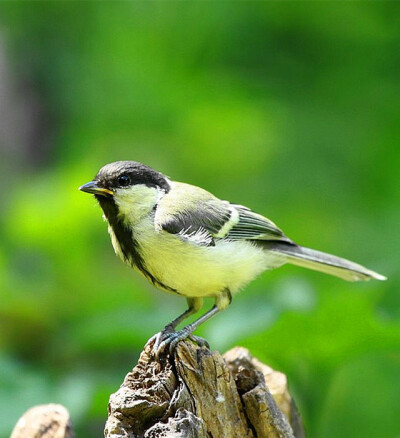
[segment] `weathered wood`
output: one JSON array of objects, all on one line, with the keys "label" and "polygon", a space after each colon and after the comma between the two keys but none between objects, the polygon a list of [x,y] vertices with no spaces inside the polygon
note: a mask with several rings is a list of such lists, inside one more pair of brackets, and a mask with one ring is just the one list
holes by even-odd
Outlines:
[{"label": "weathered wood", "polygon": [[19,420],[14,428],[10,438],[73,438],[73,432],[69,414],[66,408],[58,404],[48,404],[46,405],[39,405],[32,408],[25,412],[23,416]]},{"label": "weathered wood", "polygon": [[[293,436],[297,438],[304,438],[305,434],[299,413],[289,392],[286,375],[269,367],[253,357],[247,349],[240,347],[236,347],[224,354],[225,360],[234,377],[238,391],[246,407],[246,413],[255,430],[258,437]],[[287,420],[289,420],[292,431],[287,429]],[[277,406],[281,412],[276,411]]]},{"label": "weathered wood", "polygon": [[[167,358],[160,362],[155,360],[151,353],[151,347],[147,346],[140,356],[138,364],[125,378],[119,390],[110,397],[108,412],[109,416],[105,429],[105,438],[153,438],[158,437],[191,438],[215,437],[224,438],[258,438],[277,437],[281,438],[304,437],[304,432],[292,399],[287,389],[286,377],[254,359],[246,349],[236,348],[226,353],[224,358],[217,352],[202,348],[189,341],[179,343],[173,359]],[[294,425],[295,434],[289,422]]]},{"label": "weathered wood", "polygon": [[[304,432],[300,418],[288,390],[286,376],[263,364],[251,356],[248,350],[238,347],[227,352],[223,357],[217,352],[202,348],[189,341],[180,342],[172,359],[168,357],[160,361],[151,356],[151,346],[145,347],[135,368],[127,374],[119,390],[110,396],[105,434],[105,438],[268,438],[304,438]],[[74,438],[68,411],[63,406],[51,404],[34,407],[27,411],[15,426],[10,438]]]}]

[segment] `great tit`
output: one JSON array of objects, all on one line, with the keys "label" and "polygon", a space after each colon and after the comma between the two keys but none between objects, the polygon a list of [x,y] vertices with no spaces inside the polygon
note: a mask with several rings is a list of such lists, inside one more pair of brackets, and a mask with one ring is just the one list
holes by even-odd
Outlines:
[{"label": "great tit", "polygon": [[[198,326],[229,306],[233,295],[264,271],[276,268],[288,263],[319,271],[351,281],[359,281],[372,279],[385,280],[384,276],[348,260],[297,245],[282,232],[272,221],[244,206],[221,200],[202,188],[188,184],[173,181],[161,173],[141,163],[132,161],[119,161],[103,166],[92,181],[81,186],[80,190],[94,195],[103,211],[114,250],[119,258],[144,276],[157,288],[186,298],[189,308],[170,323],[153,338],[156,355],[168,346],[171,352],[178,342],[188,337],[204,345],[204,341],[191,334]],[[215,305],[201,317],[181,330],[176,332],[177,325],[201,308],[205,297],[215,297]]]}]

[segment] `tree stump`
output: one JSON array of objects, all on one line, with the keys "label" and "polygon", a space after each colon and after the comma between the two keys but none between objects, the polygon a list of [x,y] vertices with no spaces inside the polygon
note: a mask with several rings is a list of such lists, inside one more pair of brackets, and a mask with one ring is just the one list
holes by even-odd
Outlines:
[{"label": "tree stump", "polygon": [[127,374],[119,390],[110,396],[105,434],[105,438],[208,438],[212,437],[225,438],[264,438],[268,437],[291,438],[304,438],[304,431],[297,411],[287,388],[286,376],[264,365],[250,355],[249,351],[243,348],[237,347],[227,352],[223,357],[217,352],[196,345],[188,340],[179,344],[173,357],[167,357],[157,362],[151,354],[151,346],[146,346],[139,359],[137,366]]},{"label": "tree stump", "polygon": [[[151,354],[151,346],[146,346],[139,359],[137,366],[127,374],[119,390],[110,396],[105,434],[106,438],[300,438],[305,436],[302,424],[293,400],[288,391],[286,376],[263,364],[251,356],[248,350],[237,346],[222,357],[218,352],[197,346],[188,340],[179,344],[172,358],[168,356],[156,361]],[[32,407],[20,418],[12,433],[11,438],[73,438],[73,433],[68,411],[63,406],[51,404]]]}]

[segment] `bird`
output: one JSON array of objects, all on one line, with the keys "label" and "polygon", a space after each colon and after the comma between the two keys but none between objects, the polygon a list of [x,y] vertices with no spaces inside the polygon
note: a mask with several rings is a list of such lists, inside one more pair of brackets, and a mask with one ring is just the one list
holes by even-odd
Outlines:
[{"label": "bird", "polygon": [[[386,277],[349,260],[298,245],[284,234],[282,230],[269,219],[245,206],[222,200],[200,187],[176,181],[146,165],[135,161],[116,161],[102,167],[93,180],[79,187],[81,191],[93,194],[101,207],[115,253],[122,261],[140,273],[157,288],[169,293],[186,298],[188,308],[150,339],[157,357],[166,349],[172,354],[178,343],[188,338],[202,346],[208,346],[207,341],[192,334],[200,325],[229,306],[233,296],[263,272],[280,267],[288,263],[339,277],[347,281],[386,280]],[[178,330],[178,325],[201,309],[204,297],[213,297],[215,301],[213,307],[193,322]]]}]

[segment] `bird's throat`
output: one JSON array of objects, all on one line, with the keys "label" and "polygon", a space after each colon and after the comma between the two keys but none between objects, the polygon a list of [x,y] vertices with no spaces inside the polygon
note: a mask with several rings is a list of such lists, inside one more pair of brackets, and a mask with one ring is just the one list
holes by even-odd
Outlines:
[{"label": "bird's throat", "polygon": [[153,276],[148,270],[139,250],[139,245],[134,235],[134,230],[126,226],[120,218],[118,207],[113,199],[100,196],[96,196],[99,203],[109,224],[112,243],[117,256],[130,266],[135,267],[151,282],[157,287],[172,292],[177,293],[177,291],[165,285]]}]

